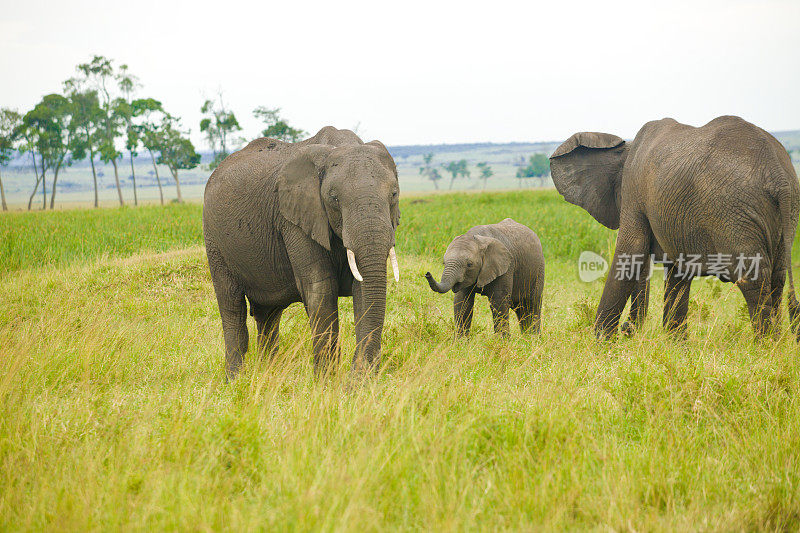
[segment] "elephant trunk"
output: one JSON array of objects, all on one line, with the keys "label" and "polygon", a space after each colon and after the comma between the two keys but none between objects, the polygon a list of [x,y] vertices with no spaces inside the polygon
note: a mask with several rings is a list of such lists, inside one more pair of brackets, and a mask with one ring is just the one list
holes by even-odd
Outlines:
[{"label": "elephant trunk", "polygon": [[387,262],[392,248],[393,234],[391,223],[372,220],[348,229],[346,243],[350,270],[354,277],[353,290],[356,338],[356,351],[353,361],[354,368],[377,368],[380,359],[381,337],[386,307],[387,273]]},{"label": "elephant trunk", "polygon": [[426,273],[426,277],[432,290],[439,293],[446,293],[452,289],[454,285],[458,282],[458,278],[456,270],[453,265],[446,264],[442,276],[441,282],[437,282],[430,272]]}]

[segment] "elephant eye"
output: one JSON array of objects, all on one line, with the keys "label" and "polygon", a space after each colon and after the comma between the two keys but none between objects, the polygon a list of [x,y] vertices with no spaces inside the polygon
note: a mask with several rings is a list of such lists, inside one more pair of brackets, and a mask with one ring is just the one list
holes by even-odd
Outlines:
[{"label": "elephant eye", "polygon": [[468,261],[467,263],[467,267],[471,268],[472,266],[473,268],[473,263],[472,261]]},{"label": "elephant eye", "polygon": [[392,194],[392,198],[395,199],[398,197],[398,193],[399,192],[395,191]]}]

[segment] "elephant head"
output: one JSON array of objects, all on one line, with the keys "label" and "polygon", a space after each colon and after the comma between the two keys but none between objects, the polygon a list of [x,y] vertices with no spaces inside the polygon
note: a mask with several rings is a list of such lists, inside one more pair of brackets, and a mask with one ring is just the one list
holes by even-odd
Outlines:
[{"label": "elephant head", "polygon": [[556,188],[566,201],[584,208],[599,222],[610,229],[619,229],[622,170],[628,154],[628,145],[622,138],[607,133],[581,132],[573,135],[558,147],[550,158],[551,175]]},{"label": "elephant head", "polygon": [[278,196],[280,213],[285,219],[299,227],[323,248],[330,251],[335,234],[345,247],[349,268],[355,281],[353,292],[356,315],[357,357],[365,357],[371,364],[380,351],[380,338],[385,314],[386,296],[386,269],[387,255],[391,260],[395,279],[399,281],[399,270],[395,254],[395,230],[399,223],[399,186],[395,163],[383,144],[377,141],[364,144],[351,144],[339,146],[321,145],[308,145],[300,148],[283,166],[278,177]]},{"label": "elephant head", "polygon": [[481,288],[507,272],[510,267],[512,260],[511,254],[505,245],[496,238],[479,235],[466,235],[457,236],[446,250],[444,258],[444,268],[441,282],[437,283],[430,272],[426,272],[426,277],[432,290],[439,293],[445,293],[451,290],[458,292],[466,288],[474,286]]}]

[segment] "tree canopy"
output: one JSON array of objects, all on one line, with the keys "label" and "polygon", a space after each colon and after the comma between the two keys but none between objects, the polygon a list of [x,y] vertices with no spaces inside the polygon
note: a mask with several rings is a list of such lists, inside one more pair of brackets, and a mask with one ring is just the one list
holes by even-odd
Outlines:
[{"label": "tree canopy", "polygon": [[291,127],[285,119],[280,116],[281,108],[275,108],[271,109],[264,106],[260,106],[253,110],[253,115],[264,123],[266,127],[262,132],[262,136],[273,138],[286,142],[296,142],[308,133],[303,130]]}]

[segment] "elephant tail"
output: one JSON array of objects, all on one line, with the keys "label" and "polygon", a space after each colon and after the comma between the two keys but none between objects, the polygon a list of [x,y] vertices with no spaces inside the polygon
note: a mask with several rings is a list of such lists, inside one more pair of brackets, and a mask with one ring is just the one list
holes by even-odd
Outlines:
[{"label": "elephant tail", "polygon": [[793,280],[792,267],[792,248],[795,237],[797,226],[799,209],[796,201],[792,201],[790,194],[784,194],[779,197],[778,202],[783,228],[784,260],[787,267],[787,277],[788,285],[787,300],[791,330],[800,342],[800,304],[796,298]]}]

